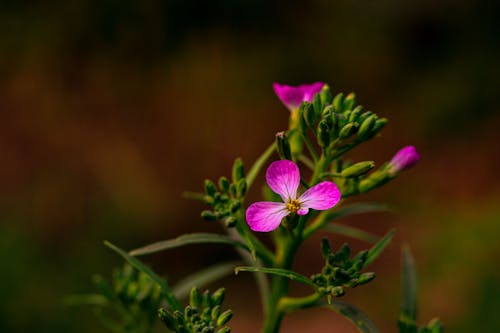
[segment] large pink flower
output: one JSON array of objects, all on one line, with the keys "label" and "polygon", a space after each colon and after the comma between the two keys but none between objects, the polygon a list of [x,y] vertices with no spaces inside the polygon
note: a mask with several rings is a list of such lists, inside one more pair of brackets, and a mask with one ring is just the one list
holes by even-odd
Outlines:
[{"label": "large pink flower", "polygon": [[273,191],[281,196],[283,202],[257,202],[250,205],[246,211],[246,219],[249,226],[253,231],[264,232],[268,232],[278,228],[283,218],[292,213],[300,215],[304,215],[308,213],[309,209],[322,210],[326,210],[331,208],[339,202],[341,195],[340,191],[333,182],[326,181],[319,183],[305,191],[301,196],[297,198],[297,192],[300,182],[300,174],[298,166],[294,162],[287,160],[280,160],[272,163],[268,168],[266,174],[266,182]]},{"label": "large pink flower", "polygon": [[326,84],[322,82],[317,82],[310,84],[304,84],[297,86],[292,86],[276,83],[273,84],[274,91],[286,107],[291,111],[295,110],[300,106],[303,101],[312,102],[315,94],[320,92],[323,87]]}]

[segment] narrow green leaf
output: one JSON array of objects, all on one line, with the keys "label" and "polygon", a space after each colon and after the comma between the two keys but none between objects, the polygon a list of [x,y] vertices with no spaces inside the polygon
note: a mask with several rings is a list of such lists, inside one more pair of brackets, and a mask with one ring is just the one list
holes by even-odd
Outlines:
[{"label": "narrow green leaf", "polygon": [[262,154],[254,163],[248,173],[246,178],[248,189],[252,185],[260,170],[264,165],[265,163],[276,149],[276,144],[273,142]]},{"label": "narrow green leaf", "polygon": [[330,309],[338,313],[343,316],[349,320],[357,327],[360,332],[365,333],[379,333],[379,331],[373,322],[368,317],[366,314],[354,306],[340,301],[332,300],[331,305],[324,301],[318,302],[317,305],[325,307]]},{"label": "narrow green leaf", "polygon": [[401,319],[405,318],[409,319],[413,322],[417,322],[417,295],[418,291],[417,276],[413,257],[408,246],[404,246],[402,250],[402,294],[401,315]]},{"label": "narrow green leaf", "polygon": [[253,267],[247,266],[241,266],[234,269],[236,275],[241,271],[254,272],[259,272],[277,275],[280,276],[285,277],[293,281],[303,283],[315,288],[316,286],[312,281],[312,280],[307,277],[295,272],[289,270],[276,268]]},{"label": "narrow green leaf", "polygon": [[393,237],[395,233],[395,229],[392,229],[369,250],[368,253],[367,258],[365,262],[363,267],[366,267],[374,261],[380,255],[390,242]]},{"label": "narrow green leaf", "polygon": [[104,296],[99,294],[82,294],[80,295],[70,295],[64,298],[63,302],[66,306],[87,305],[97,305],[104,306],[109,304],[109,303],[108,299]]},{"label": "narrow green leaf", "polygon": [[157,242],[151,244],[137,249],[132,250],[129,254],[133,256],[138,256],[150,254],[166,250],[183,246],[190,244],[207,243],[216,243],[227,244],[239,247],[248,250],[248,247],[244,244],[233,239],[225,235],[216,234],[210,233],[193,233],[191,234],[185,234],[173,239]]},{"label": "narrow green leaf", "polygon": [[324,230],[337,234],[338,234],[356,239],[362,240],[371,243],[376,243],[378,239],[376,235],[364,231],[360,229],[345,225],[336,223],[330,223],[324,227]]},{"label": "narrow green leaf", "polygon": [[182,299],[188,296],[193,286],[195,286],[201,289],[202,287],[223,277],[228,275],[234,271],[235,267],[242,263],[239,261],[235,261],[231,262],[228,262],[216,264],[205,269],[199,271],[183,279],[176,284],[173,288],[173,293],[178,299]]},{"label": "narrow green leaf", "polygon": [[132,266],[138,270],[146,274],[155,282],[161,287],[162,294],[165,298],[167,302],[173,309],[178,310],[182,310],[178,300],[175,297],[172,290],[169,286],[166,280],[165,280],[160,277],[136,258],[130,255],[125,251],[107,241],[104,241],[104,244],[118,254],[123,258]]},{"label": "narrow green leaf", "polygon": [[359,214],[374,212],[387,212],[391,210],[389,206],[382,204],[376,203],[362,202],[360,203],[356,203],[342,207],[337,210],[331,212],[326,216],[326,220],[332,220],[337,219],[348,216]]}]

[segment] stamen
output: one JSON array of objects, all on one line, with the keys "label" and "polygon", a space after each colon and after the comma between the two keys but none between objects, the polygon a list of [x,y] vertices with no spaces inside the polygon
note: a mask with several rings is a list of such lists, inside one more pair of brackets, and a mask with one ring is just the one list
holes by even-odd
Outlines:
[{"label": "stamen", "polygon": [[293,213],[296,213],[301,207],[300,202],[296,199],[290,199],[286,204],[286,206],[287,210]]}]

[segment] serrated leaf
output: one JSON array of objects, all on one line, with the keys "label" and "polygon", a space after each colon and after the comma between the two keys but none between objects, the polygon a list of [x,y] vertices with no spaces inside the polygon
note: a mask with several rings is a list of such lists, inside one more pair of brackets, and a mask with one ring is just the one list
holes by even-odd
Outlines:
[{"label": "serrated leaf", "polygon": [[194,233],[190,234],[185,234],[173,239],[156,242],[146,246],[130,251],[129,254],[133,256],[138,256],[150,254],[187,245],[192,244],[212,243],[227,244],[239,247],[248,250],[248,246],[225,235],[216,234],[210,233]]},{"label": "serrated leaf", "polygon": [[359,309],[352,305],[340,301],[332,300],[330,305],[326,302],[322,301],[317,303],[317,305],[325,307],[335,311],[349,320],[357,327],[360,332],[365,333],[379,333],[379,331],[373,322],[369,319],[367,315]]},{"label": "serrated leaf", "polygon": [[417,275],[414,262],[412,255],[408,246],[404,246],[402,250],[402,296],[401,313],[400,317],[411,320],[413,322],[417,322],[417,298],[418,288]]},{"label": "serrated leaf", "polygon": [[394,235],[395,231],[396,230],[392,229],[369,250],[368,253],[366,261],[364,263],[363,267],[367,267],[370,264],[377,258],[378,258],[390,242]]},{"label": "serrated leaf", "polygon": [[179,282],[173,287],[173,292],[175,296],[179,299],[185,298],[190,294],[191,288],[195,286],[200,289],[204,286],[221,278],[228,275],[234,271],[235,267],[242,263],[239,261],[220,263],[199,271],[183,279]]},{"label": "serrated leaf", "polygon": [[172,290],[166,281],[160,277],[136,258],[130,255],[125,251],[118,247],[107,241],[104,241],[104,244],[109,248],[118,254],[128,262],[131,266],[140,271],[146,274],[156,283],[160,286],[162,294],[165,298],[167,302],[172,308],[177,310],[181,310],[181,307],[178,301],[175,297]]},{"label": "serrated leaf", "polygon": [[324,227],[324,230],[337,234],[365,241],[371,243],[376,243],[378,239],[375,235],[360,229],[345,225],[336,223],[330,223]]},{"label": "serrated leaf", "polygon": [[254,267],[248,266],[241,266],[234,269],[236,275],[241,271],[254,272],[259,272],[276,275],[288,278],[290,280],[306,284],[314,288],[316,287],[312,280],[307,277],[295,272],[289,270],[277,268]]}]

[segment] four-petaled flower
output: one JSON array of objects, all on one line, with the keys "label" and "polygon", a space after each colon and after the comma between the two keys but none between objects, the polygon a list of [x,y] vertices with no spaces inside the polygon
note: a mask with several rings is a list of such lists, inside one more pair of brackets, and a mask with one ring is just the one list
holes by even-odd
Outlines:
[{"label": "four-petaled flower", "polygon": [[305,191],[301,196],[297,197],[297,192],[300,182],[300,174],[298,166],[294,162],[287,160],[280,160],[272,163],[268,168],[266,174],[266,182],[273,191],[281,196],[283,202],[257,202],[250,205],[246,211],[246,220],[249,226],[253,231],[268,232],[278,228],[283,218],[292,213],[299,215],[304,215],[308,213],[309,209],[322,210],[330,209],[338,203],[341,197],[341,193],[337,187],[333,182],[325,181],[319,183]]},{"label": "four-petaled flower", "polygon": [[407,169],[415,165],[419,161],[420,157],[415,147],[413,146],[406,146],[398,151],[388,164],[388,169],[390,174],[395,174]]},{"label": "four-petaled flower", "polygon": [[297,86],[292,86],[276,83],[273,84],[274,91],[286,107],[291,111],[298,109],[302,102],[312,102],[315,94],[320,92],[323,87],[326,84],[322,82],[316,82],[311,84],[304,84]]}]

